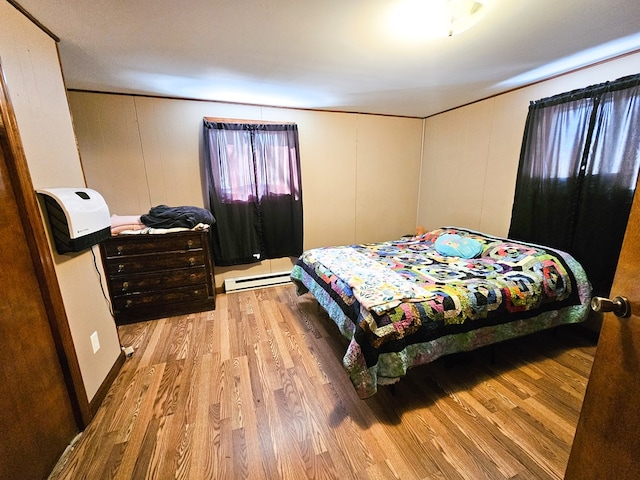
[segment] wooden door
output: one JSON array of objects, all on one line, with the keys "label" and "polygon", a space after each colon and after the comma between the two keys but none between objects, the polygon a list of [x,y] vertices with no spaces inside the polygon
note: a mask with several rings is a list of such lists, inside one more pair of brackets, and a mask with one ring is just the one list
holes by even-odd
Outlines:
[{"label": "wooden door", "polygon": [[[59,457],[79,430],[50,324],[50,315],[41,291],[31,248],[33,242],[24,227],[23,218],[24,212],[17,200],[16,175],[12,167],[14,158],[10,147],[4,100],[0,105],[0,175],[0,430],[0,479],[39,479],[47,477]],[[5,101],[4,88],[0,88],[0,94]]]},{"label": "wooden door", "polygon": [[635,196],[611,292],[611,296],[623,296],[628,298],[631,304],[631,318],[622,319],[609,312],[605,315],[593,365],[566,473],[566,479],[640,479],[640,191],[636,190]]}]

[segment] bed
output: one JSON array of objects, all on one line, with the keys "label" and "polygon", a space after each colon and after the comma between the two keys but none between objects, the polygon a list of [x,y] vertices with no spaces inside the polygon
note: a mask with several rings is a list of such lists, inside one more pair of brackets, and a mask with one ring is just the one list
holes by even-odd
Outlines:
[{"label": "bed", "polygon": [[374,396],[379,385],[393,384],[403,377],[411,367],[428,363],[444,355],[474,349],[556,326],[584,321],[588,315],[591,287],[582,266],[568,253],[542,246],[511,240],[457,227],[444,227],[416,236],[410,236],[387,242],[312,249],[304,252],[293,267],[291,277],[299,296],[310,292],[326,311],[348,343],[343,364],[360,398]]}]

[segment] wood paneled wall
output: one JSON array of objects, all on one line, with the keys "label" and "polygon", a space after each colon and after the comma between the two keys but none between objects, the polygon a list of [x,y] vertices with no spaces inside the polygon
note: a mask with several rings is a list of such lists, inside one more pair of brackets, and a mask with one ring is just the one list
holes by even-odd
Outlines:
[{"label": "wood paneled wall", "polygon": [[510,223],[516,176],[524,128],[530,102],[564,92],[640,72],[640,52],[561,76],[425,119],[424,149],[417,223],[431,229],[446,225],[453,225],[470,228],[496,235],[507,235]]},{"label": "wood paneled wall", "polygon": [[[0,2],[0,56],[9,98],[14,111],[21,143],[34,189],[54,187],[84,187],[85,185],[69,110],[56,42],[8,2]],[[58,256],[49,237],[52,258],[88,400],[93,400],[121,354],[116,328],[103,295],[91,250]],[[94,354],[90,337],[96,331],[102,347]]]},{"label": "wood paneled wall", "polygon": [[[221,103],[71,91],[68,95],[87,183],[104,196],[112,214],[125,215],[143,214],[157,204],[204,206],[202,166],[202,120],[204,116],[298,123],[300,138],[305,226],[305,249],[321,246],[369,242],[396,238],[415,231],[422,141],[423,120],[419,119],[264,107]],[[238,268],[216,269],[216,282],[219,287],[226,277],[280,271],[290,267],[291,259],[281,259]]]},{"label": "wood paneled wall", "polygon": [[[103,194],[113,214],[137,214],[158,203],[203,205],[201,165],[201,120],[205,116],[272,121],[295,122],[299,124],[305,212],[305,248],[385,240],[413,232],[418,224],[430,229],[450,224],[470,228],[496,235],[506,235],[509,227],[522,135],[530,101],[637,72],[640,53],[623,57],[421,120],[395,117],[300,110],[208,102],[75,92],[70,92],[70,102],[88,184]],[[233,269],[217,269],[218,285],[228,276],[276,271],[289,268],[290,258]]]}]

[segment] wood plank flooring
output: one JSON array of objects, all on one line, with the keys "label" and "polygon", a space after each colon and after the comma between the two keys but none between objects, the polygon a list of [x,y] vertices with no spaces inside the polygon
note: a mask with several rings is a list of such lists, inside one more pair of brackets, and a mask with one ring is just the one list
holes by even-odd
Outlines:
[{"label": "wood plank flooring", "polygon": [[50,479],[338,479],[562,479],[565,469],[596,346],[574,328],[563,327],[499,345],[492,353],[490,348],[444,358],[412,370],[393,391],[384,387],[372,399],[359,400],[340,362],[346,346],[332,322],[309,294],[296,298],[294,286],[283,286],[218,296],[217,310],[119,327],[121,344],[134,346],[135,354],[127,361],[91,424],[62,458]]}]

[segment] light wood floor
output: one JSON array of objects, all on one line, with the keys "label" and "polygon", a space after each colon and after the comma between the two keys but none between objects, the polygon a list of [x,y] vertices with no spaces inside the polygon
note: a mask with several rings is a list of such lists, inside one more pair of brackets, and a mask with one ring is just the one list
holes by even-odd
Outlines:
[{"label": "light wood floor", "polygon": [[215,311],[123,326],[119,330],[123,345],[132,345],[136,352],[125,364],[93,422],[66,453],[50,477],[54,479],[306,479],[542,479],[563,477],[596,345],[573,328],[562,328],[498,345],[493,363],[490,348],[451,357],[412,370],[394,390],[382,389],[372,399],[358,399],[340,363],[345,347],[331,321],[309,294],[297,298],[293,286],[283,286],[219,296]]}]

